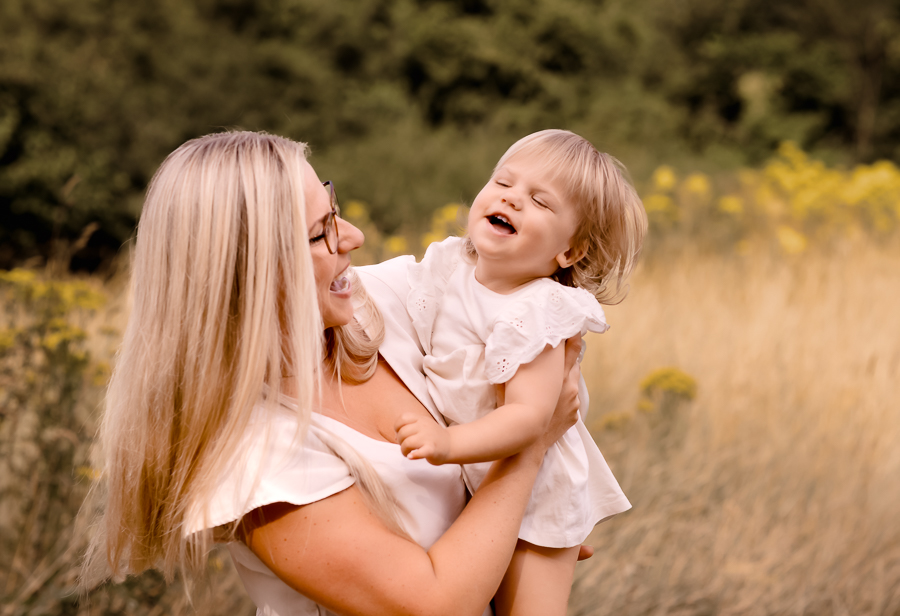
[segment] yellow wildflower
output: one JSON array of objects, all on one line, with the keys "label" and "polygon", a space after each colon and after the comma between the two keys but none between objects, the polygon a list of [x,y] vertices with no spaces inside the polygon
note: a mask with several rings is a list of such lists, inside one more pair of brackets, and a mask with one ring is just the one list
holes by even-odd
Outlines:
[{"label": "yellow wildflower", "polygon": [[693,194],[700,197],[707,197],[711,191],[711,184],[709,178],[705,174],[699,173],[695,173],[688,176],[685,180],[683,184],[684,189],[689,193]]},{"label": "yellow wildflower", "polygon": [[733,195],[725,195],[718,200],[718,209],[723,212],[731,215],[738,216],[744,213],[744,203],[740,196]]},{"label": "yellow wildflower", "polygon": [[652,182],[655,189],[659,191],[669,191],[673,189],[677,182],[676,174],[672,168],[666,165],[664,165],[657,168],[652,175]]},{"label": "yellow wildflower", "polygon": [[776,236],[783,252],[789,255],[795,255],[803,253],[806,249],[808,244],[807,238],[800,232],[786,225],[779,225],[776,229]]},{"label": "yellow wildflower", "polygon": [[397,255],[404,254],[408,251],[408,244],[405,237],[398,235],[388,236],[384,243],[385,249],[389,254]]}]

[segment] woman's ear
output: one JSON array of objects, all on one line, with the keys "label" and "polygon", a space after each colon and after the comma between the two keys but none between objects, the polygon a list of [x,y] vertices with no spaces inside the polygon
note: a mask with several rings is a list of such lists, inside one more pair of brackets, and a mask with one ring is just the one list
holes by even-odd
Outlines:
[{"label": "woman's ear", "polygon": [[557,255],[556,260],[561,268],[569,268],[586,256],[587,252],[586,246],[581,246],[577,247],[572,247],[565,251]]}]

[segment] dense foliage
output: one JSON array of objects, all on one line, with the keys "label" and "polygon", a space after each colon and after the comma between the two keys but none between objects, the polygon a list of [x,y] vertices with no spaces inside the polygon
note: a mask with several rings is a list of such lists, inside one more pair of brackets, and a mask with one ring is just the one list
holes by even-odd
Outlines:
[{"label": "dense foliage", "polygon": [[876,159],[900,160],[900,56],[898,4],[895,0],[794,0],[790,2],[694,0],[171,0],[130,2],[107,0],[5,0],[0,5],[0,268],[32,258],[70,259],[74,268],[94,268],[105,262],[132,233],[147,182],[165,155],[188,138],[229,127],[264,130],[310,142],[319,174],[336,181],[343,197],[364,201],[376,226],[388,234],[422,219],[446,202],[471,199],[499,154],[515,139],[539,128],[566,126],[621,157],[641,179],[662,161],[703,162],[707,168],[729,168],[762,161],[786,138],[830,162],[870,162]]}]

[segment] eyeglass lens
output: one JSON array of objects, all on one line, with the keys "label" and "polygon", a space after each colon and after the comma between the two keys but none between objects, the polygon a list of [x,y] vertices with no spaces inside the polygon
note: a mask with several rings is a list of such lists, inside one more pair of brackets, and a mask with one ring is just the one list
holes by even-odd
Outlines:
[{"label": "eyeglass lens", "polygon": [[334,188],[334,184],[330,181],[325,181],[322,185],[327,187],[329,191],[331,207],[332,211],[326,221],[324,230],[326,246],[331,254],[335,254],[338,248],[339,238],[336,219],[340,213],[340,209],[338,199]]}]

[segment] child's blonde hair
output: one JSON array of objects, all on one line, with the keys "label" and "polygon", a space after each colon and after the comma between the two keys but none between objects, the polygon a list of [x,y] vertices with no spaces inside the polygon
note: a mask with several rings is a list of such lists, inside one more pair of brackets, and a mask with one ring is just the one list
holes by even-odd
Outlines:
[{"label": "child's blonde hair", "polygon": [[[284,376],[296,378],[298,442],[307,427],[323,367],[323,352],[328,354],[327,368],[344,372],[359,382],[372,374],[384,326],[376,309],[368,305],[370,337],[353,324],[335,331],[324,344],[308,239],[304,179],[307,145],[264,133],[235,132],[210,135],[184,143],[164,161],[150,184],[138,228],[132,268],[133,307],[109,386],[98,442],[103,460],[102,483],[106,503],[83,566],[82,585],[88,587],[100,579],[158,566],[170,580],[176,568],[200,571],[213,538],[211,529],[188,536],[191,520],[205,520],[206,506],[226,472],[240,472],[240,447],[255,406],[280,407]],[[328,444],[346,461],[365,497],[390,527],[399,530],[394,502],[367,462],[338,438]],[[251,487],[258,477],[239,478]]]},{"label": "child's blonde hair", "polygon": [[[561,180],[567,196],[576,207],[579,222],[571,244],[573,254],[585,253],[573,266],[556,271],[553,278],[563,285],[587,289],[604,305],[622,301],[627,290],[623,283],[633,270],[647,229],[647,219],[641,200],[627,178],[627,172],[620,162],[608,154],[600,152],[586,139],[567,130],[550,129],[531,134],[514,143],[500,159],[494,169],[494,174],[511,159],[518,156],[539,157],[546,166],[555,171],[555,179]],[[469,239],[467,246],[469,253],[474,255],[474,247]]]}]

